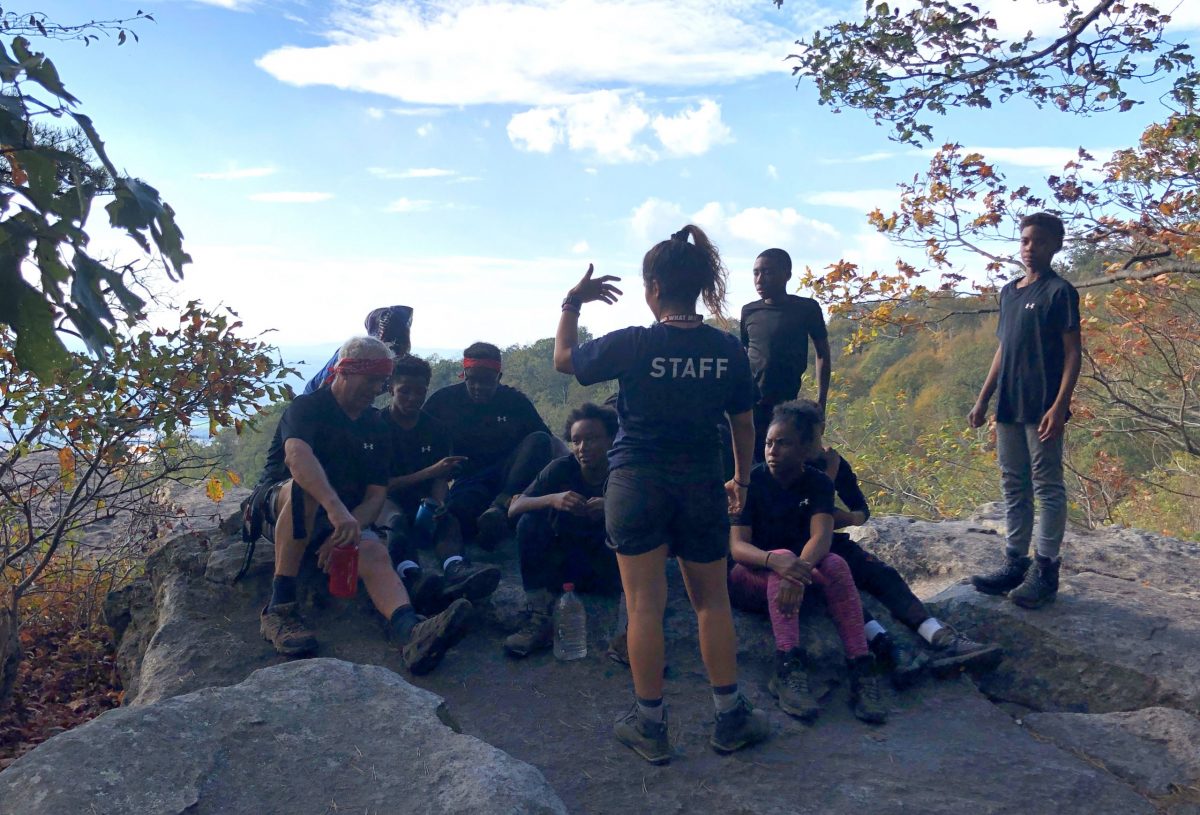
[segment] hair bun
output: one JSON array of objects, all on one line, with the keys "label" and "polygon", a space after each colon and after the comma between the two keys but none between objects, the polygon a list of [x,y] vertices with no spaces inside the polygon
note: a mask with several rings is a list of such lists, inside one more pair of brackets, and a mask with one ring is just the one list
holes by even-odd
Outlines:
[{"label": "hair bun", "polygon": [[684,242],[686,243],[688,241],[689,233],[687,227],[679,231],[672,234],[671,239],[674,240]]}]

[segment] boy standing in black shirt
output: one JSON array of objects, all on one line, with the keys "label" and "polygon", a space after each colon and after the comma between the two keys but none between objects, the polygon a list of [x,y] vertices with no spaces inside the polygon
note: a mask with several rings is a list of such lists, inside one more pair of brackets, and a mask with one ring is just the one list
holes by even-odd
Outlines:
[{"label": "boy standing in black shirt", "polygon": [[756,259],[753,270],[756,290],[762,299],[743,306],[740,323],[742,344],[746,349],[759,393],[754,415],[756,434],[754,453],[756,463],[762,461],[766,433],[775,405],[795,399],[799,391],[808,361],[808,347],[810,338],[816,354],[819,405],[825,408],[831,373],[830,352],[826,327],[820,307],[813,299],[787,294],[786,287],[791,277],[792,260],[785,250],[773,248],[764,251]]},{"label": "boy standing in black shirt", "polygon": [[[1077,290],[1051,270],[1051,259],[1062,248],[1065,230],[1062,221],[1054,215],[1039,212],[1021,219],[1021,257],[1027,271],[1023,277],[1007,284],[1000,292],[999,345],[976,403],[967,417],[971,427],[983,426],[991,396],[997,392],[996,433],[1007,519],[1006,564],[999,570],[971,578],[976,589],[986,594],[1006,594],[1013,603],[1026,608],[1039,608],[1055,600],[1058,588],[1059,554],[1065,528],[1067,509],[1062,460],[1064,427],[1070,416],[1070,400],[1080,372],[1081,354],[1080,322]],[[1036,560],[1032,565],[1028,553],[1033,533],[1035,496],[1039,507]]]},{"label": "boy standing in black shirt", "polygon": [[[418,357],[407,355],[395,359],[390,382],[392,402],[383,415],[391,437],[391,461],[388,473],[388,500],[380,516],[387,531],[392,562],[403,580],[417,608],[424,613],[440,609],[462,596],[474,602],[489,596],[500,582],[500,570],[493,566],[473,566],[464,557],[465,549],[458,520],[445,510],[448,483],[465,461],[463,456],[450,456],[450,436],[442,424],[422,410],[432,373],[428,362]],[[421,545],[432,545],[443,570],[441,576],[421,569],[419,551]]]},{"label": "boy standing in black shirt", "polygon": [[468,536],[478,533],[477,542],[486,549],[493,548],[509,530],[507,511],[512,496],[520,493],[552,458],[554,446],[550,432],[531,401],[517,389],[500,384],[502,373],[501,352],[494,344],[478,342],[464,350],[463,383],[446,387],[434,393],[424,410],[447,427],[455,454],[465,458],[447,497],[447,510],[456,516]]}]

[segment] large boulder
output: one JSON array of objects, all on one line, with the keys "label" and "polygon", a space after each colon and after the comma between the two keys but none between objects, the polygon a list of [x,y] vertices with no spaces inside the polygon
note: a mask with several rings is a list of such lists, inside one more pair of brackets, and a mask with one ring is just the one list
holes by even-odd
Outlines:
[{"label": "large boulder", "polygon": [[237,686],[208,689],[143,706],[115,710],[43,744],[0,773],[0,815],[68,815],[95,811],[111,815],[160,815],[220,813],[226,815],[327,811],[418,813],[566,813],[565,807],[538,770],[446,725],[441,699],[382,668],[319,658],[259,670]]}]

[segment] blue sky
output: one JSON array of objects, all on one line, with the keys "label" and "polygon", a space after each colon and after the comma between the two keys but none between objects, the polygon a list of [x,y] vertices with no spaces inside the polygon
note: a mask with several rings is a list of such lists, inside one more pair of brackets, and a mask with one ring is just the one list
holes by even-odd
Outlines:
[{"label": "blue sky", "polygon": [[[38,6],[60,23],[151,10],[158,23],[137,26],[140,43],[45,44],[68,86],[95,121],[119,167],[152,183],[176,209],[194,262],[174,295],[236,308],[252,331],[269,329],[290,358],[317,357],[360,329],[363,315],[377,304],[404,303],[415,307],[414,342],[421,349],[459,349],[478,338],[504,345],[553,335],[560,299],[588,265],[625,278],[623,303],[586,307],[583,322],[596,332],[649,320],[638,279],[642,253],[689,220],[706,227],[722,249],[732,276],[730,311],[754,298],[749,269],[758,250],[781,245],[801,264],[820,268],[843,257],[882,269],[898,254],[866,225],[864,213],[895,198],[894,185],[923,169],[925,155],[894,143],[865,114],[820,108],[811,85],[795,86],[786,57],[793,41],[826,22],[859,14],[862,4],[756,0],[562,0],[555,2],[447,0],[438,3],[332,0],[55,0]],[[1162,110],[1150,104],[1124,116],[1078,119],[1010,102],[987,112],[956,112],[936,122],[936,138],[984,150],[1011,179],[1031,179],[1060,168],[1081,144],[1098,151],[1128,144]],[[1027,0],[996,0],[1002,30],[1051,32],[1055,13]],[[1200,25],[1200,0],[1185,0],[1175,15],[1193,34]]]}]

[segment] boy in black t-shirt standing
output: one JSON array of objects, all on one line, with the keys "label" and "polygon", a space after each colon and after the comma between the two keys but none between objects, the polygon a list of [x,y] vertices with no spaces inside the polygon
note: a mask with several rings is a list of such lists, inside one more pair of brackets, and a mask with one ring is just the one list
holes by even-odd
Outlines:
[{"label": "boy in black t-shirt standing", "polygon": [[[407,355],[395,359],[390,382],[392,401],[383,416],[391,438],[391,458],[388,473],[388,499],[379,517],[388,533],[388,546],[394,568],[403,580],[417,609],[424,614],[439,610],[460,597],[476,602],[492,594],[500,581],[500,571],[496,567],[471,565],[464,557],[465,549],[458,520],[445,509],[449,481],[466,460],[463,456],[451,455],[450,438],[445,427],[422,409],[432,374],[429,364],[419,357]],[[440,574],[421,569],[419,547],[432,546],[442,568]]]},{"label": "boy in black t-shirt standing", "polygon": [[[1055,600],[1058,588],[1059,554],[1065,528],[1067,508],[1062,459],[1064,427],[1070,416],[1070,400],[1080,372],[1081,346],[1078,295],[1074,287],[1051,270],[1051,259],[1062,248],[1065,230],[1062,221],[1054,215],[1039,212],[1021,219],[1021,257],[1027,271],[1023,277],[1007,284],[1000,292],[999,345],[976,403],[967,417],[971,427],[983,426],[991,396],[997,393],[996,432],[1007,518],[1006,565],[994,572],[971,577],[976,590],[989,594],[1006,594],[1013,603],[1026,608],[1039,608]],[[1033,534],[1035,496],[1038,504],[1036,561],[1031,564],[1028,552]]]},{"label": "boy in black t-shirt standing", "polygon": [[614,410],[587,403],[569,413],[564,430],[573,454],[552,460],[526,489],[511,502],[509,517],[516,518],[522,582],[529,608],[524,626],[504,641],[505,651],[519,658],[550,647],[553,642],[551,611],[564,583],[573,583],[577,590],[611,595],[620,592],[620,580],[615,553],[606,544],[604,505],[604,488],[609,472],[607,456],[618,430],[618,417]]},{"label": "boy in black t-shirt standing", "polygon": [[813,299],[787,294],[786,287],[791,277],[791,258],[785,250],[773,248],[764,251],[756,259],[753,270],[756,290],[762,299],[744,306],[741,313],[740,327],[742,344],[746,348],[758,391],[758,399],[754,415],[756,434],[754,453],[756,463],[762,461],[766,433],[775,405],[795,399],[799,391],[808,361],[808,349],[810,338],[815,351],[818,386],[818,403],[825,408],[831,373],[831,359],[826,327],[820,307]]}]

